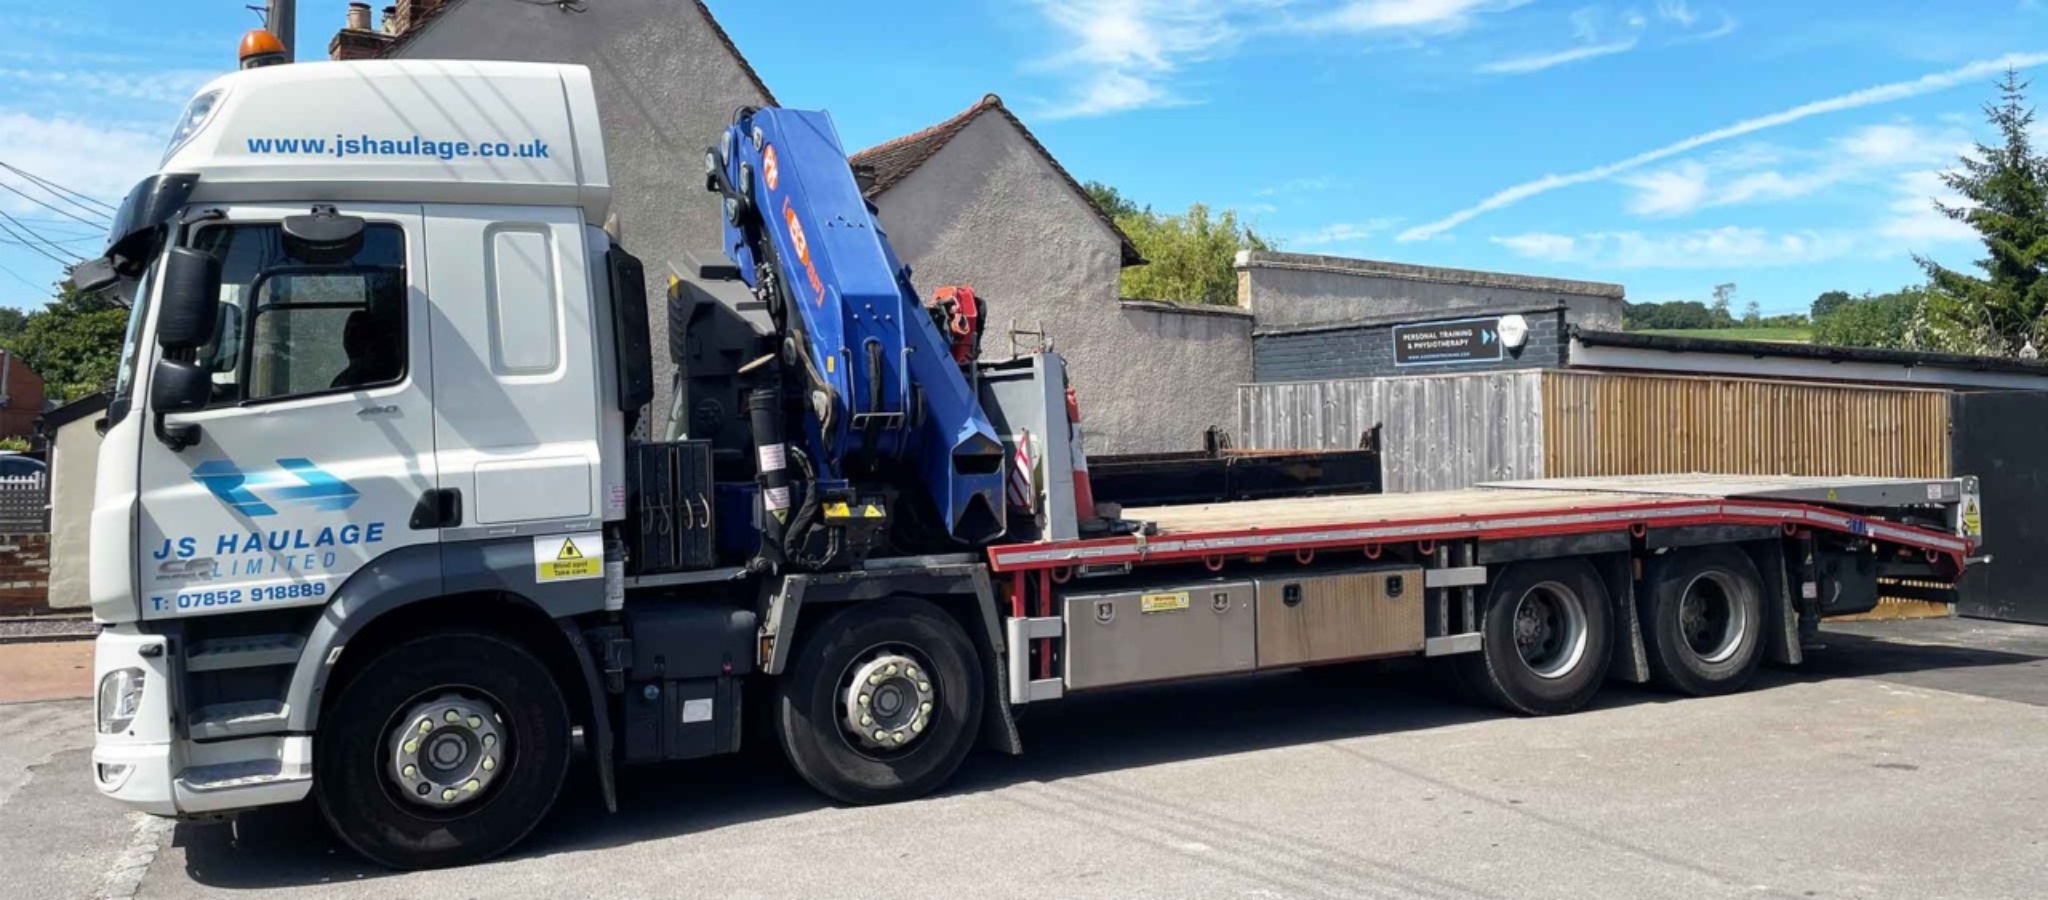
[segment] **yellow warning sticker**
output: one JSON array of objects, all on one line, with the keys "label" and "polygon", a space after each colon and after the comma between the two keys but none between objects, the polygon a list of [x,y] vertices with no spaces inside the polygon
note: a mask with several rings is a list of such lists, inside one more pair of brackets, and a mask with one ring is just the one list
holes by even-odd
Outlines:
[{"label": "yellow warning sticker", "polygon": [[537,537],[533,539],[535,574],[536,581],[543,583],[559,581],[601,578],[603,573],[602,535],[594,533]]},{"label": "yellow warning sticker", "polygon": [[823,511],[826,516],[832,518],[850,518],[851,514],[849,504],[835,501],[823,504]]},{"label": "yellow warning sticker", "polygon": [[1141,595],[1140,602],[1141,613],[1153,613],[1185,610],[1189,608],[1189,592],[1165,592],[1163,593],[1150,593]]},{"label": "yellow warning sticker", "polygon": [[1965,535],[1976,536],[1982,533],[1981,515],[1978,500],[1974,497],[1966,497],[1962,512],[1962,530]]},{"label": "yellow warning sticker", "polygon": [[876,504],[870,503],[864,507],[862,516],[866,518],[884,518],[885,514],[882,508]]}]

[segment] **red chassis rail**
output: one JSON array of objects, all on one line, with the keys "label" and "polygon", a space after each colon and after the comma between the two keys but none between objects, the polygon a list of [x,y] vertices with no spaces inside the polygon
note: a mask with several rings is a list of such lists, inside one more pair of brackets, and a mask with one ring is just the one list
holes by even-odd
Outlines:
[{"label": "red chassis rail", "polygon": [[1580,506],[1552,511],[1404,518],[1355,523],[1334,522],[1283,527],[1172,531],[1152,537],[1130,536],[1001,546],[988,549],[991,570],[1006,573],[1101,564],[1201,561],[1213,563],[1236,557],[1310,553],[1326,549],[1365,549],[1370,557],[1382,546],[1464,539],[1500,539],[1580,535],[1625,530],[1639,537],[1654,527],[1733,525],[1779,525],[1789,533],[1804,529],[1818,529],[1866,538],[1924,552],[1929,563],[1946,563],[1958,578],[1975,548],[1970,540],[1948,533],[1801,503],[1708,498],[1668,498],[1605,506]]}]

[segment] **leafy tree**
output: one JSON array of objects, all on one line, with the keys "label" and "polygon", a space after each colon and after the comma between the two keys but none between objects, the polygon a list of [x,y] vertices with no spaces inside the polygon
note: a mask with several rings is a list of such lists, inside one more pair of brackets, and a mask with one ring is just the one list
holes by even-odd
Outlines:
[{"label": "leafy tree", "polygon": [[1815,344],[1858,347],[1904,349],[1912,346],[1911,328],[1929,295],[1928,288],[1914,287],[1880,295],[1865,294],[1837,304],[1825,315],[1815,319],[1812,339]]},{"label": "leafy tree", "polygon": [[1746,326],[1755,327],[1761,322],[1761,315],[1759,301],[1751,300],[1746,305],[1742,321]]},{"label": "leafy tree", "polygon": [[1853,301],[1852,295],[1845,291],[1833,290],[1821,294],[1816,298],[1811,307],[1810,314],[1813,321],[1818,321],[1840,307]]},{"label": "leafy tree", "polygon": [[1736,292],[1737,285],[1733,283],[1717,284],[1713,289],[1713,301],[1712,308],[1723,317],[1728,317],[1731,304]]},{"label": "leafy tree", "polygon": [[115,299],[107,296],[80,294],[68,282],[59,286],[57,296],[44,309],[26,314],[12,335],[0,330],[0,342],[45,380],[48,398],[68,401],[102,389],[113,380],[128,314]]},{"label": "leafy tree", "polygon": [[1150,264],[1124,269],[1120,283],[1120,295],[1133,298],[1222,305],[1235,305],[1237,286],[1234,255],[1241,250],[1271,250],[1272,243],[1239,220],[1233,209],[1217,213],[1197,202],[1181,215],[1162,215],[1137,204],[1108,185],[1092,181],[1084,186],[1091,199],[1114,220]]},{"label": "leafy tree", "polygon": [[1150,207],[1141,208],[1134,202],[1120,194],[1115,188],[1099,181],[1090,181],[1084,185],[1084,190],[1095,204],[1114,219],[1150,213]]},{"label": "leafy tree", "polygon": [[1931,281],[1914,334],[1916,344],[1934,349],[1992,355],[2017,355],[2030,345],[2038,350],[2048,343],[2048,322],[2042,321],[2048,309],[2048,157],[2036,152],[2029,137],[2035,111],[2025,103],[2028,85],[2010,70],[1999,86],[2000,100],[1985,107],[1985,115],[2001,134],[1998,145],[1979,143],[1971,154],[1960,158],[1961,169],[1942,174],[1945,184],[1972,202],[1958,206],[1936,203],[1937,209],[1953,220],[1964,222],[1980,233],[1988,254],[1975,263],[1983,277],[1949,269],[1926,257],[1915,257]]},{"label": "leafy tree", "polygon": [[3,343],[21,332],[28,314],[23,310],[11,307],[0,307],[0,343]]},{"label": "leafy tree", "polygon": [[1628,303],[1624,309],[1624,328],[1634,330],[1694,330],[1732,327],[1734,323],[1724,309],[1712,308],[1698,301],[1669,301],[1662,303]]}]

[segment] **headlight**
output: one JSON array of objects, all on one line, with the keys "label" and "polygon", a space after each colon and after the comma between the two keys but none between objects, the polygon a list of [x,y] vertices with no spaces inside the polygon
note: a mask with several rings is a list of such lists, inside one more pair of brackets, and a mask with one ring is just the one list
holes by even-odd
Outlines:
[{"label": "headlight", "polygon": [[142,700],[146,682],[146,672],[140,668],[125,668],[110,672],[103,676],[98,687],[97,704],[98,729],[103,735],[125,731],[133,721]]}]

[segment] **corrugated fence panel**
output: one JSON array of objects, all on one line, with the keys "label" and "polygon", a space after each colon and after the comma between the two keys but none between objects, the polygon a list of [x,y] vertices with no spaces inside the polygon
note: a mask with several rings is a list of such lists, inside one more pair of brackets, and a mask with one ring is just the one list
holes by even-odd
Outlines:
[{"label": "corrugated fence panel", "polygon": [[1530,371],[1439,376],[1245,385],[1240,387],[1240,432],[1248,447],[1266,449],[1348,448],[1357,446],[1360,435],[1375,424],[1381,425],[1386,490],[1396,492],[1463,488],[1479,481],[1543,477],[1542,374]]},{"label": "corrugated fence panel", "polygon": [[1940,391],[1552,370],[1542,374],[1543,467],[1549,476],[1613,475],[1694,472],[1749,474],[1945,477],[1949,474],[1948,441],[1950,410],[1947,392]]}]

